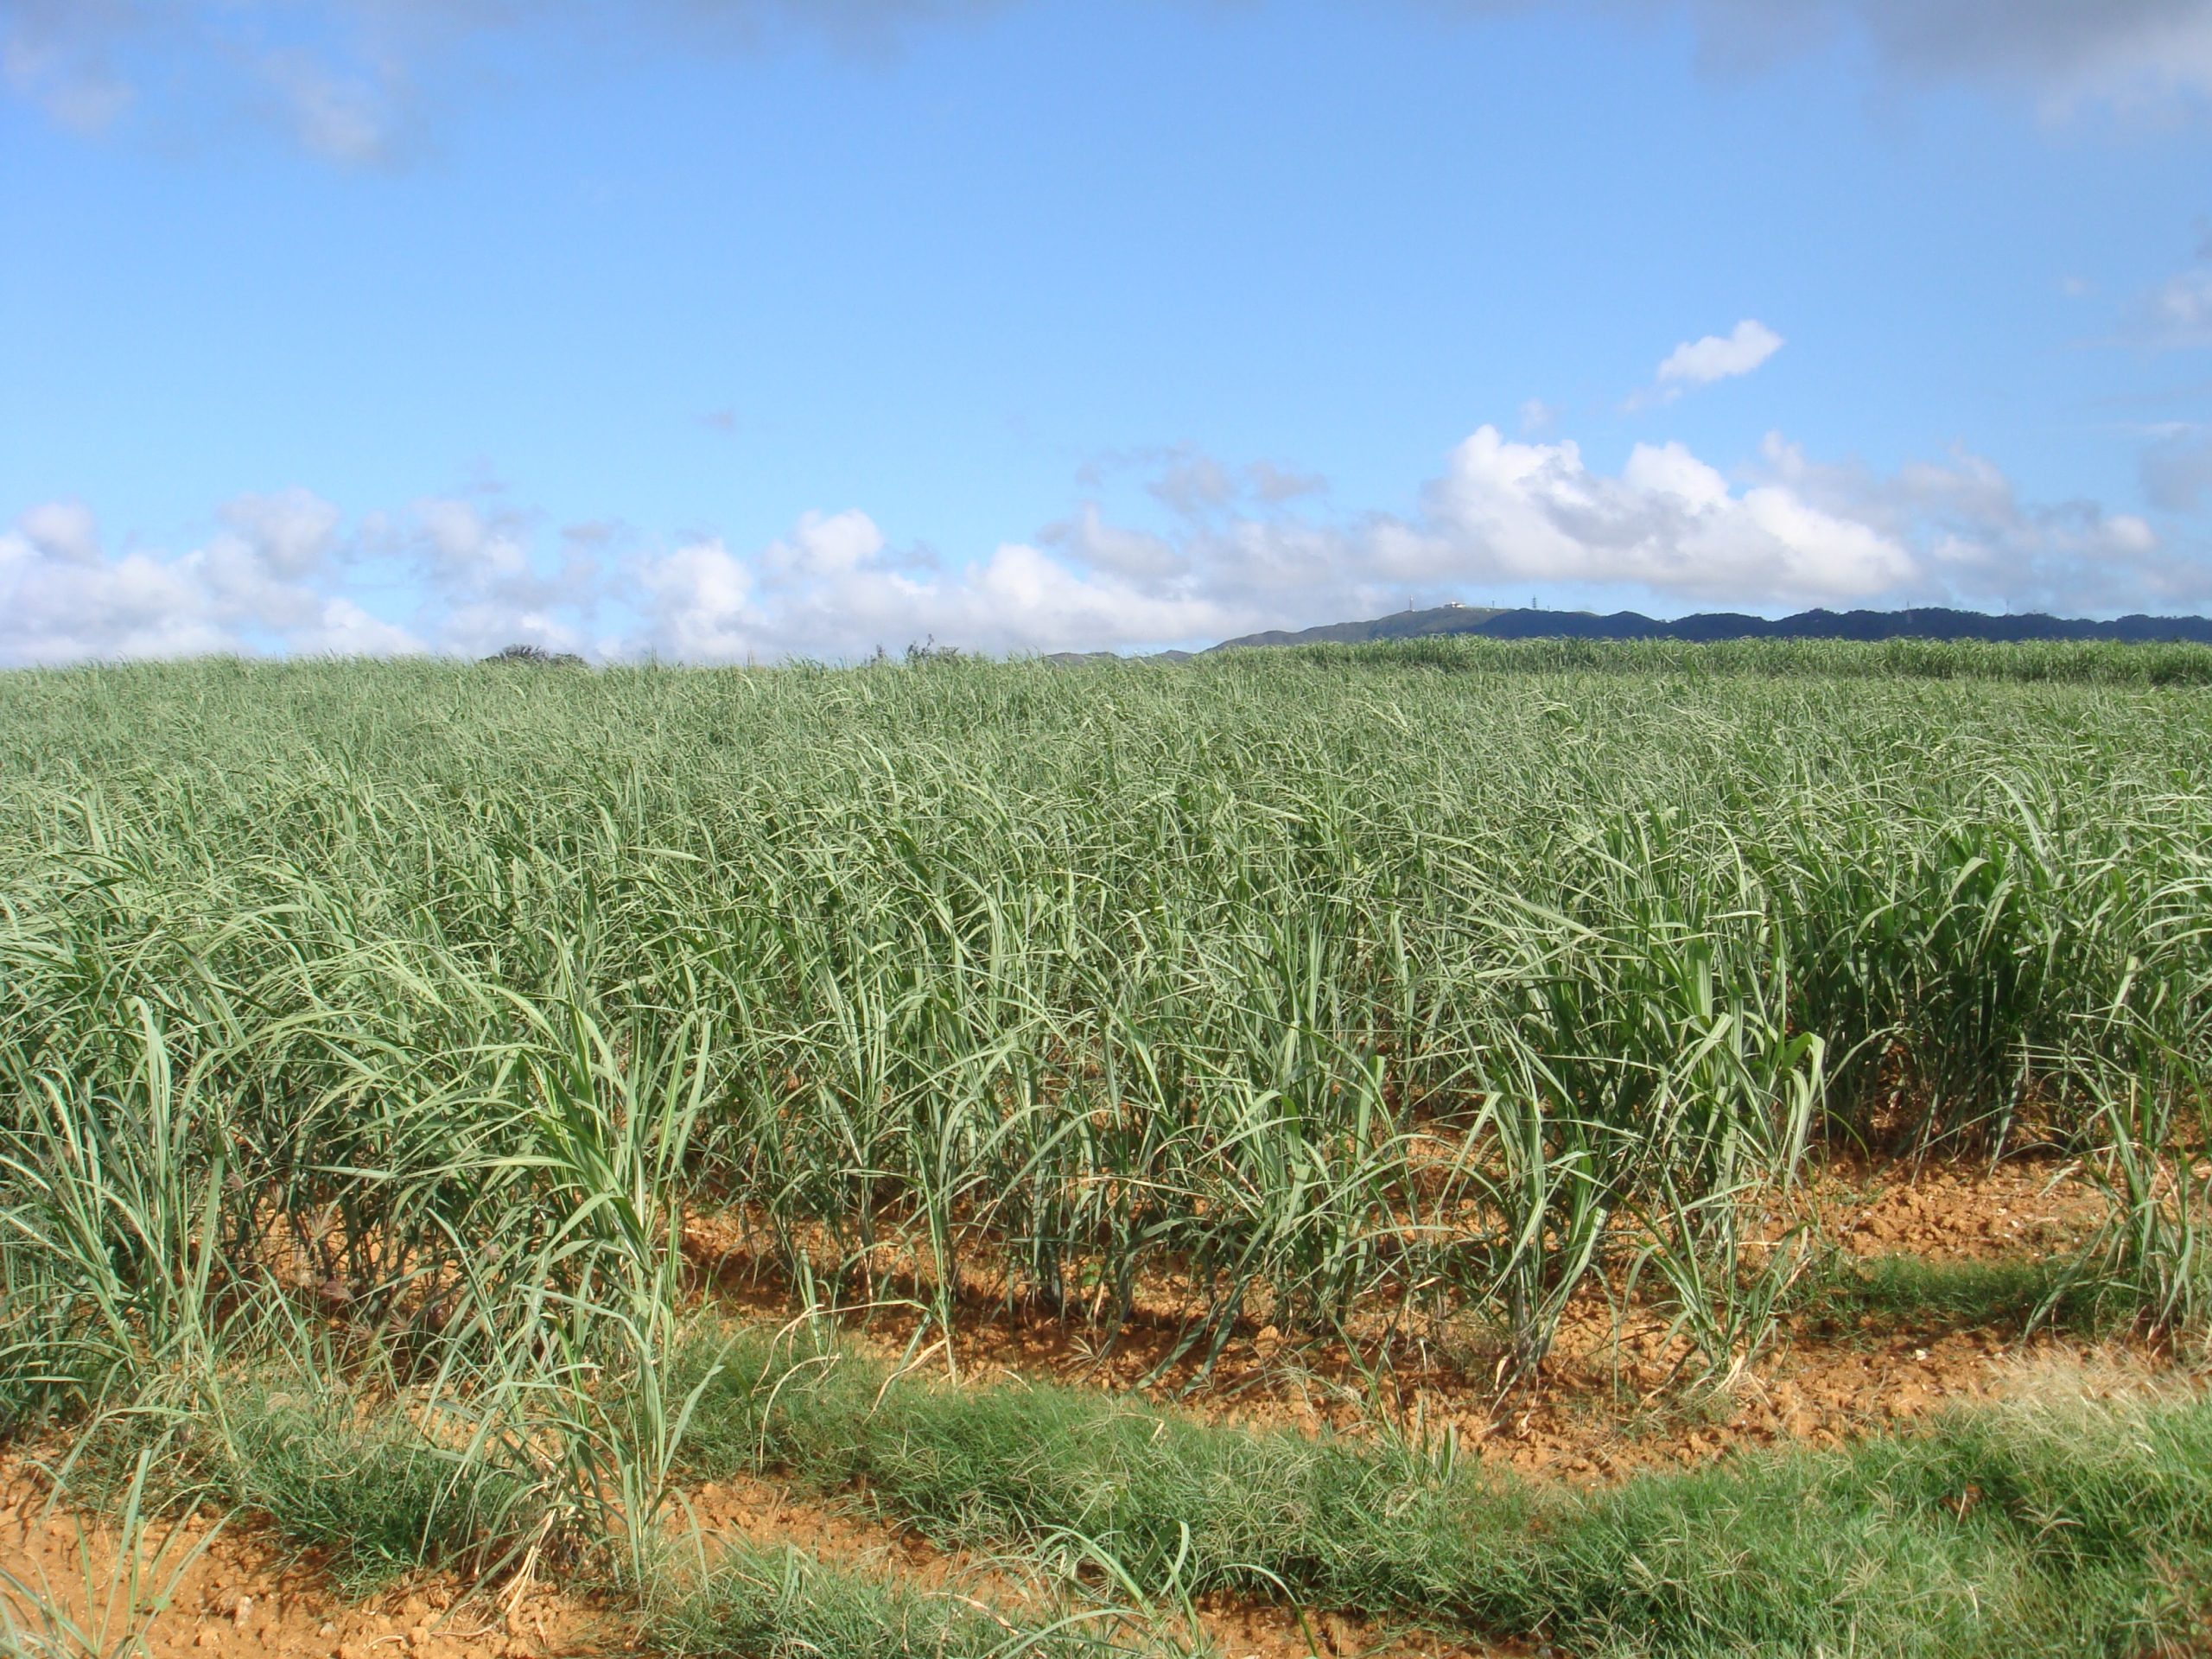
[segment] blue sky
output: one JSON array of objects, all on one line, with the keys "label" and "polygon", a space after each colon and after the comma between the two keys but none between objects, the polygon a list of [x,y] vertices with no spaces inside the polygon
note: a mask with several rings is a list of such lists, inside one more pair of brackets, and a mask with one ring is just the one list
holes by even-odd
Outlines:
[{"label": "blue sky", "polygon": [[1656,611],[1943,602],[2090,613],[2212,609],[2212,0],[0,0],[0,662],[200,652],[483,651],[521,640],[609,658],[846,657],[923,638],[998,651],[1152,647],[1455,599]]}]

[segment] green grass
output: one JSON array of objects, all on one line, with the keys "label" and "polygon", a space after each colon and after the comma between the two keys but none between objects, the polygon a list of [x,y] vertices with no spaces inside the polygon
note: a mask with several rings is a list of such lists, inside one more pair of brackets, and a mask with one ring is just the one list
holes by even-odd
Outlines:
[{"label": "green grass", "polygon": [[[2060,1655],[2147,1652],[2200,1636],[2212,1611],[2212,1402],[2199,1393],[2100,1405],[2065,1393],[1937,1418],[1920,1432],[1833,1452],[1759,1452],[1586,1491],[1522,1482],[1439,1443],[1251,1431],[1089,1390],[897,1380],[860,1357],[736,1327],[687,1344],[683,1370],[696,1397],[682,1472],[696,1479],[768,1468],[827,1503],[865,1497],[884,1517],[1039,1582],[1041,1596],[993,1605],[728,1540],[696,1560],[680,1541],[656,1546],[636,1571],[575,1513],[545,1531],[497,1459],[455,1458],[451,1434],[426,1431],[420,1409],[308,1402],[253,1387],[168,1421],[194,1427],[167,1503],[216,1501],[330,1556],[342,1585],[359,1591],[416,1564],[466,1564],[502,1537],[542,1542],[568,1583],[629,1614],[653,1650],[701,1655],[1173,1651],[1177,1612],[1212,1591],[1238,1592],[1469,1637],[1553,1642],[1581,1655]],[[145,1452],[124,1444],[114,1466],[144,1484]]]},{"label": "green grass", "polygon": [[[383,1263],[428,1278],[573,1261],[532,1218],[592,1149],[563,1126],[697,1096],[681,1173],[752,1211],[792,1273],[847,1287],[874,1245],[918,1251],[947,1319],[970,1266],[1002,1270],[1014,1294],[1120,1308],[1146,1268],[1179,1270],[1205,1288],[1211,1343],[1242,1313],[1325,1330],[1358,1302],[1407,1293],[1497,1311],[1525,1369],[1540,1361],[1561,1306],[1609,1249],[1658,1246],[1681,1268],[1733,1258],[1738,1192],[1789,1173],[1809,1137],[1893,1143],[1999,1137],[2025,1099],[2091,1146],[2110,1076],[2142,1079],[2164,1111],[2197,1090],[2212,957],[2199,917],[2212,887],[2211,728],[2194,689],[1846,675],[1885,652],[1751,653],[1801,673],[1675,672],[1674,657],[1468,653],[1448,676],[1410,648],[1084,670],[955,663],[857,670],[519,675],[493,666],[207,664],[0,678],[0,1052],[12,1094],[10,1203],[66,1274],[90,1235],[114,1231],[86,1356],[33,1329],[0,1374],[98,1373],[141,1319],[181,1341],[200,1272],[264,1276],[247,1231],[254,1203],[336,1217],[314,1271],[383,1310],[408,1300]],[[180,1279],[144,1270],[177,1257],[219,1141],[221,1250]],[[88,1211],[49,1176],[103,1159],[133,1196]],[[1653,1278],[1702,1298],[1736,1281],[1700,1268]],[[1758,1338],[1726,1318],[1692,1327],[1715,1349]],[[1916,1112],[1882,1128],[1876,1111],[1901,1083]]]},{"label": "green grass", "polygon": [[[931,659],[861,668],[541,674],[448,664],[184,664],[0,677],[0,1432],[184,1401],[204,1477],[366,1579],[423,1558],[489,1566],[537,1534],[614,1549],[639,1583],[675,1485],[746,1414],[683,1365],[683,1217],[710,1205],[737,1214],[802,1302],[865,1302],[887,1258],[911,1267],[931,1327],[959,1323],[982,1294],[1058,1310],[1108,1336],[1158,1274],[1190,1287],[1189,1355],[1202,1363],[1254,1319],[1296,1335],[1472,1322],[1502,1332],[1507,1382],[1531,1382],[1570,1303],[1625,1276],[1698,1347],[1687,1389],[1759,1351],[1787,1304],[1789,1255],[1751,1247],[1756,1209],[1823,1143],[1885,1155],[2001,1147],[2024,1120],[2067,1145],[2109,1201],[2074,1281],[2185,1350],[2212,1325],[2206,1177],[2179,1150],[2204,1141],[2212,995],[2212,714],[2196,652],[1918,646],[1605,647],[1444,641],[1082,668]],[[1621,1642],[1786,1639],[1687,1556],[1681,1608],[1618,1599],[1697,1529],[1692,1512],[1586,1511],[1427,1470],[1433,1451],[1217,1440],[1059,1399],[906,1395],[873,1418],[821,1404],[810,1462],[901,1493],[934,1528],[1135,1561],[1154,1591],[1173,1552],[1224,1581]],[[1818,1460],[1688,1494],[1750,1505],[1780,1572],[1809,1515],[1866,1543],[1870,1631],[1923,1598],[1955,1631],[2050,1631],[2047,1595],[2104,1620],[2149,1556],[2050,1569],[1970,1508],[1952,1536],[1911,1491],[1924,1447],[1892,1466]],[[1852,1317],[2015,1318],[2030,1286],[1920,1280],[1828,1287]],[[384,1445],[354,1414],[403,1399],[438,1432]],[[1847,1651],[1859,1638],[1789,1602],[1774,1629]],[[237,1379],[298,1375],[282,1410]],[[1985,1614],[1938,1567],[1988,1575]],[[1240,1522],[1226,1493],[1255,1482],[1268,1506]],[[804,1450],[796,1405],[769,1425]]]},{"label": "green grass", "polygon": [[1412,640],[1274,648],[1319,663],[1351,662],[1395,668],[1410,665],[1480,673],[1605,673],[1654,676],[1973,680],[2137,686],[2204,686],[2212,683],[2212,648],[2186,643],[2143,644],[1896,640],[1879,642],[1751,639],[1704,642],[1575,640],[1571,639],[1490,639],[1459,636],[1433,636]]},{"label": "green grass", "polygon": [[149,1507],[173,1516],[202,1507],[251,1516],[270,1536],[316,1557],[343,1594],[366,1596],[410,1571],[436,1567],[494,1577],[516,1564],[533,1542],[550,1541],[564,1553],[574,1541],[573,1513],[526,1451],[421,1399],[366,1398],[330,1378],[296,1375],[278,1384],[263,1376],[235,1376],[200,1393],[170,1387],[176,1378],[151,1380],[160,1402],[107,1414],[84,1426],[59,1490],[76,1506],[99,1512],[141,1495]]},{"label": "green grass", "polygon": [[1530,1567],[1521,1607],[1537,1622],[1597,1649],[1628,1653],[2125,1654],[2203,1637],[2212,1541],[2204,1505],[2212,1492],[2212,1412],[2199,1402],[2170,1408],[2101,1411],[2078,1404],[2040,1414],[1963,1415],[1937,1423],[1921,1439],[1874,1442],[1847,1453],[1769,1455],[1696,1475],[1646,1478],[1586,1504],[1556,1543],[1519,1546]]},{"label": "green grass", "polygon": [[1839,1261],[1793,1289],[1788,1306],[1821,1330],[1931,1336],[1974,1330],[2015,1337],[2044,1322],[2088,1332],[2131,1311],[2100,1306],[2093,1287],[2081,1283],[2079,1264],[2063,1256],[2039,1260],[1936,1261],[1907,1255]]},{"label": "green grass", "polygon": [[1688,1474],[1646,1474],[1589,1494],[1529,1485],[1436,1445],[1245,1431],[1097,1393],[1045,1386],[954,1389],[887,1373],[853,1353],[784,1346],[742,1330],[693,1350],[694,1366],[721,1363],[696,1412],[688,1455],[702,1477],[766,1465],[823,1494],[861,1489],[887,1517],[971,1549],[1017,1547],[1071,1567],[1095,1550],[1148,1591],[1282,1590],[1311,1605],[1403,1615],[1477,1634],[1552,1637],[1576,1651],[1962,1654],[2127,1652],[2212,1609],[2212,1404],[2201,1398],[2119,1408],[2064,1399],[1952,1415],[1908,1438],[1876,1440],[1847,1452],[1756,1453]]},{"label": "green grass", "polygon": [[1082,1607],[1015,1619],[959,1592],[923,1593],[860,1573],[830,1568],[797,1551],[758,1551],[741,1548],[728,1552],[704,1574],[672,1575],[650,1599],[639,1636],[649,1650],[684,1659],[1011,1659],[1030,1654],[1039,1659],[1102,1659],[1108,1655],[1168,1655],[1190,1649],[1127,1628],[1128,1620],[1109,1612]]},{"label": "green grass", "polygon": [[461,1435],[427,1436],[403,1416],[361,1413],[345,1399],[249,1388],[226,1395],[208,1438],[220,1440],[194,1461],[224,1502],[257,1513],[289,1542],[320,1552],[347,1593],[364,1593],[419,1566],[449,1566],[480,1572],[512,1564],[543,1530],[554,1495],[505,1446],[489,1456]]}]

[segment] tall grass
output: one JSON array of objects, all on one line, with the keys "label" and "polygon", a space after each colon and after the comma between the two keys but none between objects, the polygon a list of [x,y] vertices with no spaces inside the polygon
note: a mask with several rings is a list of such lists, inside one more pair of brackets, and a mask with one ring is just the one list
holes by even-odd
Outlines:
[{"label": "tall grass", "polygon": [[[2110,1193],[2110,1224],[2050,1300],[2094,1294],[2190,1341],[2207,1323],[2204,1054],[2212,986],[2212,721],[2188,658],[2087,649],[1484,646],[1431,642],[1063,670],[931,658],[846,671],[528,672],[439,664],[195,664],[0,676],[0,1429],[105,1402],[205,1427],[189,1460],[218,1491],[349,1555],[359,1575],[433,1555],[510,1567],[613,1541],[623,1580],[644,1584],[709,1385],[678,1352],[687,1217],[725,1211],[800,1303],[918,1302],[951,1368],[979,1304],[1021,1300],[1113,1334],[1141,1310],[1181,1319],[1178,1361],[1205,1366],[1246,1319],[1376,1341],[1430,1322],[1489,1342],[1501,1389],[1538,1374],[1567,1308],[1601,1277],[1671,1317],[1704,1376],[1727,1376],[1765,1344],[1806,1257],[1753,1229],[1816,1148],[1993,1153],[2032,1135],[2068,1146]],[[757,1573],[690,1628],[734,1643],[784,1593]]]},{"label": "tall grass", "polygon": [[1249,1313],[1288,1326],[1460,1313],[1496,1322],[1509,1376],[1539,1366],[1562,1306],[1594,1270],[1640,1256],[1721,1368],[1759,1333],[1738,1198],[1789,1179],[1809,1143],[1843,1140],[1892,1150],[2041,1133],[2164,1155],[2109,1105],[2133,1089],[2159,1123],[2184,1109],[2196,1072],[2140,1058],[2202,1053],[2212,862],[2202,693],[2112,687],[2103,647],[2034,683],[1849,677],[1895,650],[1662,653],[1527,671],[1526,651],[1467,652],[1442,677],[1427,646],[1084,670],[943,662],[830,671],[524,674],[436,664],[191,664],[10,676],[0,682],[0,965],[9,1306],[5,1395],[17,1408],[132,1358],[206,1356],[216,1322],[277,1296],[422,1353],[562,1352],[571,1367],[649,1363],[670,1298],[677,1217],[694,1192],[741,1212],[787,1273],[848,1299],[900,1264],[946,1326],[976,1293],[1124,1317],[1152,1273],[1186,1284],[1201,1353]]}]

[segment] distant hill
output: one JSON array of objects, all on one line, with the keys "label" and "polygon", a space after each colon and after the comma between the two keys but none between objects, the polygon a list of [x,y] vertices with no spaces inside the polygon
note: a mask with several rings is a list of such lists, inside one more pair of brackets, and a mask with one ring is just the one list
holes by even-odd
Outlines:
[{"label": "distant hill", "polygon": [[2212,618],[2130,614],[2108,621],[2062,618],[2039,613],[1996,615],[1939,607],[1892,611],[1814,609],[1777,620],[1732,613],[1702,613],[1665,621],[1632,612],[1594,613],[1449,605],[1361,621],[1332,624],[1297,631],[1268,631],[1224,641],[1211,650],[1327,642],[1357,643],[1445,634],[1467,634],[1503,639],[1558,638],[1701,641],[1763,638],[1874,640],[1904,639],[2009,641],[2082,640],[2212,643]]},{"label": "distant hill", "polygon": [[[1077,667],[1095,663],[1124,661],[1122,654],[1109,651],[1060,652],[1045,654],[1040,660],[1049,665],[1061,667]],[[1178,663],[1188,660],[1194,653],[1181,650],[1169,650],[1151,654],[1149,660]]]},{"label": "distant hill", "polygon": [[1542,614],[1453,604],[1424,610],[1410,610],[1370,620],[1325,625],[1296,632],[1267,631],[1223,642],[1211,649],[1328,642],[1362,643],[1381,639],[1408,639],[1432,635],[1490,632],[1489,625],[1499,619],[1521,614]]}]

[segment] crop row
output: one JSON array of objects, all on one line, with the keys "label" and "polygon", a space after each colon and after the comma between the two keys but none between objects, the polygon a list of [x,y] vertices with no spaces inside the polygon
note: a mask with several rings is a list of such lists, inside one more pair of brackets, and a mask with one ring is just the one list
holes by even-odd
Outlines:
[{"label": "crop row", "polygon": [[952,1325],[970,1290],[1121,1319],[1155,1274],[1185,1287],[1202,1351],[1255,1312],[1287,1325],[1465,1317],[1494,1332],[1504,1377],[1537,1368],[1564,1308],[1599,1274],[1633,1274],[1717,1371],[1757,1350],[1795,1255],[1755,1213],[1821,1146],[1893,1154],[2052,1138],[2082,1151],[2116,1196],[2092,1269],[2181,1324],[2202,1312],[2201,1192],[2179,1123],[2201,1108],[2212,988],[2212,721],[2191,688],[1853,675],[1847,647],[1818,647],[1790,675],[1682,671],[1683,647],[1590,671],[1376,648],[1081,669],[938,661],[846,671],[551,672],[430,664],[188,664],[0,679],[0,1186],[6,1401],[19,1409],[163,1354],[215,1348],[228,1312],[274,1297],[438,1352],[591,1356],[611,1329],[632,1363],[658,1352],[678,1299],[683,1212],[709,1203],[740,1215],[804,1294],[851,1299],[887,1255],[914,1262],[934,1319]]}]

